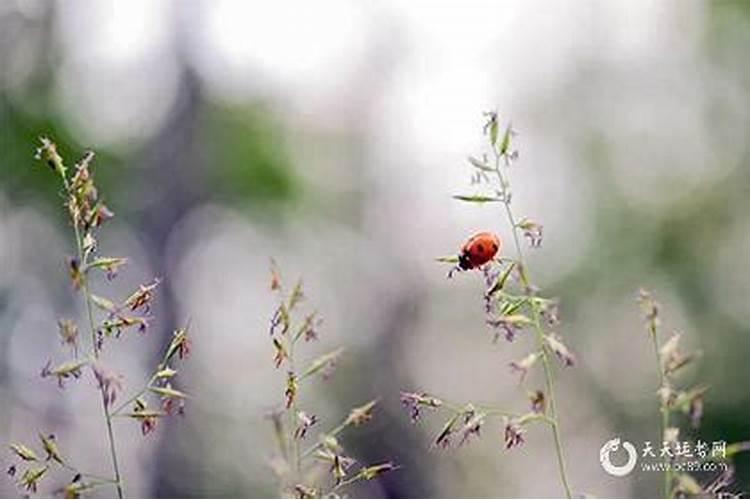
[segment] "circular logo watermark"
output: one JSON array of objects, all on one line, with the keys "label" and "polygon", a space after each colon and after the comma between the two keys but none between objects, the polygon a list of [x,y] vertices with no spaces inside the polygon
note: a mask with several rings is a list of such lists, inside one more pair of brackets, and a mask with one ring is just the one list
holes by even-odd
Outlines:
[{"label": "circular logo watermark", "polygon": [[619,450],[621,443],[621,438],[615,438],[606,442],[600,449],[600,462],[602,467],[608,474],[620,477],[625,476],[631,472],[635,467],[638,456],[636,449],[629,441],[622,441],[622,448],[628,453],[628,459],[626,463],[622,465],[614,465],[611,460],[611,454]]}]

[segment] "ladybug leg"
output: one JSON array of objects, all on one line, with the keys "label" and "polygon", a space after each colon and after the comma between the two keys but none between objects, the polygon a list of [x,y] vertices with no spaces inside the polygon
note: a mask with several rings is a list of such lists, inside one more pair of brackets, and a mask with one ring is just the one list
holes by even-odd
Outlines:
[{"label": "ladybug leg", "polygon": [[447,279],[451,279],[452,278],[454,273],[462,270],[460,266],[453,266],[449,271],[447,275]]}]

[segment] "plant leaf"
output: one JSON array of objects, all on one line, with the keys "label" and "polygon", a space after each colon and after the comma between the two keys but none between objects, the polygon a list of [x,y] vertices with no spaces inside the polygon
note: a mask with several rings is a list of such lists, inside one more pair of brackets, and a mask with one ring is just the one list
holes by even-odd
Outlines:
[{"label": "plant leaf", "polygon": [[475,203],[499,202],[505,201],[501,198],[496,196],[478,195],[454,195],[453,198],[457,200],[466,202]]},{"label": "plant leaf", "polygon": [[188,395],[178,390],[173,389],[169,387],[149,386],[149,390],[161,396],[169,398],[174,398],[187,399]]},{"label": "plant leaf", "polygon": [[434,259],[438,262],[445,263],[456,264],[459,262],[459,258],[454,255],[450,255],[452,256],[441,256]]},{"label": "plant leaf", "polygon": [[474,167],[480,170],[487,172],[494,172],[495,170],[491,167],[485,163],[471,156],[470,155],[467,159],[470,164]]},{"label": "plant leaf", "polygon": [[112,313],[116,311],[117,307],[114,302],[108,299],[101,297],[97,295],[91,294],[90,296],[91,300],[95,306],[104,311]]},{"label": "plant leaf", "polygon": [[37,456],[33,450],[29,448],[22,444],[13,443],[9,447],[18,457],[25,461],[37,461],[39,460]]}]

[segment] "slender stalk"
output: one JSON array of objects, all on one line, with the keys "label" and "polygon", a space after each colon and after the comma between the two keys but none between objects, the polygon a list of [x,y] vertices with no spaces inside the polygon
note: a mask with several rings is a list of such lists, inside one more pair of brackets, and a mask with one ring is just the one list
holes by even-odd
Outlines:
[{"label": "slender stalk", "polygon": [[[666,387],[666,379],[662,365],[662,361],[658,341],[658,336],[656,322],[652,320],[649,325],[650,334],[654,351],[659,378],[660,386],[662,388]],[[666,431],[670,425],[670,411],[666,404],[660,403],[661,420],[660,435],[663,442]],[[672,494],[672,472],[671,465],[665,469],[664,478],[664,498],[671,498]]]},{"label": "slender stalk", "polygon": [[121,412],[131,404],[146,393],[156,379],[156,375],[152,375],[147,384],[140,389],[140,390],[127,400],[118,406],[117,408],[110,412],[110,416],[119,416],[120,412]]},{"label": "slender stalk", "polygon": [[[302,468],[302,456],[300,450],[300,443],[294,433],[298,411],[295,395],[290,406],[287,411],[288,415],[289,425],[290,449],[291,459],[295,473],[292,484],[293,487],[295,482],[300,480]],[[294,346],[296,339],[294,335],[290,335],[290,330],[287,330],[286,335],[288,346],[288,354],[289,368],[295,379],[295,384],[299,383],[296,371],[294,357]]]},{"label": "slender stalk", "polygon": [[[320,448],[324,443],[318,442],[301,453],[300,460],[306,458],[312,454]],[[324,435],[335,437],[348,427],[349,424],[345,421]]]},{"label": "slender stalk", "polygon": [[[97,344],[96,329],[93,313],[93,307],[89,288],[87,275],[85,257],[83,249],[83,240],[77,219],[72,218],[76,242],[79,267],[83,270],[81,274],[81,289],[85,298],[85,302],[88,324],[90,331],[93,352],[95,360],[99,360],[99,349]],[[105,419],[109,447],[115,479],[115,485],[118,497],[122,499],[124,495],[121,476],[119,468],[117,450],[112,425],[112,418],[106,400],[106,395],[105,388],[101,386],[99,388],[102,401],[103,412]],[[70,196],[70,185],[64,173],[62,177],[66,193]]]},{"label": "slender stalk", "polygon": [[144,386],[137,392],[127,400],[121,404],[114,410],[110,412],[110,416],[118,416],[119,413],[146,393],[157,379],[157,374],[167,366],[170,351],[169,347],[166,348],[164,356],[154,372]]},{"label": "slender stalk", "polygon": [[[536,338],[542,361],[546,387],[549,403],[549,417],[547,421],[552,431],[558,465],[559,476],[567,498],[572,498],[572,491],[568,480],[561,435],[555,402],[553,373],[544,337],[544,333],[541,325],[540,312],[536,304],[532,303],[533,321]],[[493,151],[495,158],[494,170],[497,175],[501,188],[501,192],[507,218],[512,230],[515,248],[522,273],[528,278],[528,270],[525,264],[516,221],[511,208],[511,202],[508,190],[509,184],[501,170],[501,155],[493,144]],[[505,162],[508,167],[507,155],[504,155]]]},{"label": "slender stalk", "polygon": [[59,463],[61,467],[75,474],[79,474],[85,478],[89,478],[103,484],[114,484],[115,482],[113,479],[100,476],[83,472],[81,472],[77,469],[63,462],[64,463]]},{"label": "slender stalk", "polygon": [[[106,393],[104,387],[100,387],[100,392],[107,433],[109,447],[115,479],[115,484],[118,498],[122,499],[124,495],[122,484],[121,474],[119,469],[117,449],[112,426],[112,418],[106,400]],[[91,332],[95,360],[99,358],[99,350],[97,346],[96,329],[93,315],[93,311],[87,276],[84,273],[82,284],[82,288],[85,298],[89,327]],[[76,229],[78,243],[79,257],[79,261],[83,266],[83,253],[81,240],[79,236],[80,232]]]}]

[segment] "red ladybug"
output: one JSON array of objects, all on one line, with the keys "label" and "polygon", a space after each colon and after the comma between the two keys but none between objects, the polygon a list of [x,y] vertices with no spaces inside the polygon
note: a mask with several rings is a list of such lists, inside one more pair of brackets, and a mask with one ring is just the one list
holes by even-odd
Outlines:
[{"label": "red ladybug", "polygon": [[480,232],[471,237],[462,247],[458,257],[458,264],[456,268],[449,273],[449,278],[454,270],[459,270],[465,271],[480,267],[493,259],[502,248],[502,243],[500,239],[496,234],[489,232]]}]

